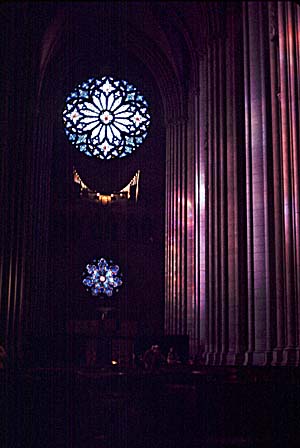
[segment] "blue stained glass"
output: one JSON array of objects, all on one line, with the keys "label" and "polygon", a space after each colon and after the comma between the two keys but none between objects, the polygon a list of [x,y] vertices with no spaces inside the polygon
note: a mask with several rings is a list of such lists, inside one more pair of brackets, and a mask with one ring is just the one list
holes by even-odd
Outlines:
[{"label": "blue stained glass", "polygon": [[90,274],[92,274],[96,268],[94,265],[88,264],[86,267],[87,272]]},{"label": "blue stained glass", "polygon": [[88,96],[88,92],[84,91],[80,91],[80,96],[84,98],[88,98],[89,94]]},{"label": "blue stained glass", "polygon": [[[138,142],[135,138],[141,129],[146,130],[150,125],[150,116],[148,112],[148,104],[140,92],[131,84],[124,80],[116,80],[107,76],[100,79],[90,78],[77,86],[66,99],[66,104],[63,114],[64,128],[72,144],[87,155],[103,159],[108,159],[116,157],[123,157],[133,151],[143,143],[144,136]],[[130,137],[131,151],[126,150],[125,144]],[[87,143],[86,148],[80,143]]]},{"label": "blue stained glass", "polygon": [[93,283],[92,279],[88,278],[86,278],[83,280],[83,284],[86,286],[87,286],[91,287],[93,284]]},{"label": "blue stained glass", "polygon": [[94,264],[88,264],[85,269],[82,275],[83,277],[82,283],[93,296],[105,296],[111,297],[116,287],[122,285],[122,279],[121,281],[122,274],[118,265],[114,264],[112,260],[107,261],[103,258],[93,260]]},{"label": "blue stained glass", "polygon": [[134,147],[135,142],[134,144],[134,140],[131,136],[131,138],[127,138],[126,141],[127,145],[133,145]]},{"label": "blue stained glass", "polygon": [[105,259],[101,258],[98,263],[98,266],[99,270],[105,272],[108,265],[107,261]]},{"label": "blue stained glass", "polygon": [[119,266],[115,265],[110,267],[110,271],[114,274],[117,274],[119,270]]},{"label": "blue stained glass", "polygon": [[113,279],[113,287],[115,288],[121,285],[122,284],[122,280],[119,278],[117,277]]}]

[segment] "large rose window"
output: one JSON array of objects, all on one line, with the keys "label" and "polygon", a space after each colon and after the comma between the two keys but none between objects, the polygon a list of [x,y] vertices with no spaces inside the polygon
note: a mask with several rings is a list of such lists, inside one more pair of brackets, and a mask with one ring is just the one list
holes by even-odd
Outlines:
[{"label": "large rose window", "polygon": [[147,135],[150,122],[148,103],[136,87],[124,80],[116,80],[111,77],[103,77],[100,79],[92,78],[78,85],[67,98],[63,116],[66,135],[72,143],[82,152],[90,156],[94,156],[101,159],[109,159],[117,157],[123,157],[130,154],[143,143]]}]

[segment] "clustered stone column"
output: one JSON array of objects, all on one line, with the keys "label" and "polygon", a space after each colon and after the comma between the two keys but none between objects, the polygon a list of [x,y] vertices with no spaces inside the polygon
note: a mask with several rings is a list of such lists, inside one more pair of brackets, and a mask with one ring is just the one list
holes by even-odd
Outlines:
[{"label": "clustered stone column", "polygon": [[166,285],[166,331],[175,334],[189,334],[192,353],[204,349],[207,364],[283,365],[300,363],[300,216],[299,212],[300,190],[300,154],[300,6],[291,2],[246,2],[239,4],[228,3],[221,27],[208,36],[202,53],[197,55],[199,63],[196,74],[191,81],[186,140],[184,126],[178,121],[169,124],[167,138],[167,175],[166,218],[167,240]]},{"label": "clustered stone column", "polygon": [[[2,81],[1,133],[2,141],[1,160],[0,219],[2,226],[0,236],[1,257],[0,264],[0,341],[6,347],[11,364],[17,363],[22,356],[25,326],[26,328],[34,295],[40,298],[36,280],[44,273],[43,264],[48,258],[44,250],[47,234],[43,223],[47,220],[45,204],[46,198],[44,190],[50,187],[45,180],[41,165],[50,163],[45,157],[43,142],[38,138],[36,104],[36,90],[38,74],[38,59],[30,57],[38,50],[38,35],[42,35],[42,22],[37,26],[33,19],[24,20],[24,16],[30,17],[30,5],[26,4],[12,5],[6,4],[1,12],[1,24],[3,32],[2,58],[3,62]],[[49,135],[45,133],[44,140],[48,139]]]},{"label": "clustered stone column", "polygon": [[299,35],[300,31],[299,6],[292,3],[279,2],[277,11],[278,17],[278,33],[279,93],[278,91],[280,117],[279,124],[280,130],[281,170],[282,180],[281,191],[283,203],[281,205],[283,229],[284,265],[283,274],[285,306],[284,304],[286,330],[285,335],[285,346],[283,352],[283,364],[299,362],[299,349],[296,352],[297,342],[299,347],[299,302],[300,298],[299,279],[299,171],[299,152],[300,148],[299,133],[300,122],[299,109],[300,94],[299,89],[300,78],[299,65],[299,54],[300,48]]},{"label": "clustered stone column", "polygon": [[53,144],[53,133],[54,119],[50,112],[47,114],[36,111],[35,116],[35,130],[31,154],[32,160],[31,164],[32,176],[30,176],[31,181],[29,186],[28,193],[30,219],[27,230],[29,240],[27,250],[28,259],[27,262],[27,281],[26,290],[30,292],[30,299],[28,298],[24,315],[24,330],[26,334],[32,335],[50,331],[51,313],[49,313],[48,289],[49,265],[49,246],[48,242],[50,214],[50,190],[51,168]]},{"label": "clustered stone column", "polygon": [[187,234],[187,195],[186,172],[185,168],[186,164],[186,148],[187,134],[186,121],[180,118],[168,124],[167,133],[167,159],[170,163],[166,162],[169,167],[167,174],[167,188],[166,237],[168,242],[166,260],[166,290],[168,298],[166,302],[166,333],[184,334],[187,330],[187,311],[186,307],[187,303],[187,276],[186,272]]}]

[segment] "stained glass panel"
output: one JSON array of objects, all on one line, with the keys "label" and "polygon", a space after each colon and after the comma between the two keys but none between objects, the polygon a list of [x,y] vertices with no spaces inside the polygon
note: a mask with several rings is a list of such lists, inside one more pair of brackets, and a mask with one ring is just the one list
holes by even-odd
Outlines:
[{"label": "stained glass panel", "polygon": [[118,292],[118,288],[122,285],[122,274],[118,265],[114,264],[112,260],[108,262],[103,258],[98,259],[94,259],[92,263],[87,264],[84,271],[82,275],[83,279],[82,282],[87,291],[88,291],[94,296],[105,296],[111,297],[115,291]]},{"label": "stained glass panel", "polygon": [[150,124],[149,106],[146,100],[136,87],[124,80],[116,80],[111,77],[104,77],[100,79],[92,78],[78,85],[71,94],[67,97],[63,117],[65,132],[68,138],[79,150],[87,155],[103,159],[110,159],[116,157],[123,157],[130,154],[143,143],[147,135]]}]

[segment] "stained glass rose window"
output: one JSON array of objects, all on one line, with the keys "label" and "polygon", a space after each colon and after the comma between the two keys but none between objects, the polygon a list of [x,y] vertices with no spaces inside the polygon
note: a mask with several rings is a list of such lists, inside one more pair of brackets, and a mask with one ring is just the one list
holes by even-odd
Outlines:
[{"label": "stained glass rose window", "polygon": [[79,150],[87,155],[103,159],[110,159],[116,157],[123,157],[130,154],[143,143],[147,135],[150,123],[150,117],[148,103],[136,87],[124,80],[117,80],[107,76],[100,79],[91,78],[77,86],[67,98],[63,114],[65,132],[68,138]]},{"label": "stained glass rose window", "polygon": [[118,265],[114,264],[112,260],[107,261],[103,258],[98,259],[94,259],[92,263],[86,265],[85,269],[82,275],[83,278],[82,283],[90,293],[94,296],[103,296],[105,295],[109,297],[113,295],[114,291],[118,292],[118,288],[122,285],[122,274]]}]

